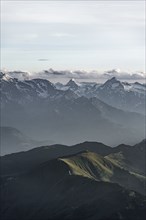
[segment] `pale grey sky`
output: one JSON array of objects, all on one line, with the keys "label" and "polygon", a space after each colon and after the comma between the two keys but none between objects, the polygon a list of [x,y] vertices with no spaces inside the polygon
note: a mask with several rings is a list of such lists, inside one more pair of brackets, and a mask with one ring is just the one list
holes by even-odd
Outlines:
[{"label": "pale grey sky", "polygon": [[51,1],[2,1],[1,4],[1,44],[1,67],[12,70],[35,71],[39,71],[50,68],[57,69],[66,69],[75,70],[79,69],[90,70],[107,70],[117,68],[128,71],[145,71],[145,12],[144,1],[135,1]]}]

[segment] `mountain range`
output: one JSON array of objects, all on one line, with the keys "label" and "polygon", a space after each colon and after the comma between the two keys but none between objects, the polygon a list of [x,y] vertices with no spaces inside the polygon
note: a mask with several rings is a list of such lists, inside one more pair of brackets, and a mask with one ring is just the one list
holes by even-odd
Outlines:
[{"label": "mountain range", "polygon": [[52,141],[47,140],[41,141],[37,141],[33,140],[27,136],[17,129],[16,128],[8,127],[0,127],[1,145],[1,152],[0,150],[1,155],[4,155],[25,150],[29,150],[30,148],[37,147],[48,144],[52,144]]},{"label": "mountain range", "polygon": [[128,111],[132,111],[142,113],[146,114],[145,113],[145,103],[146,85],[138,82],[132,83],[118,81],[115,76],[111,78],[104,83],[103,84],[91,83],[78,83],[73,79],[72,79],[65,85],[56,83],[56,88],[62,90],[67,90],[69,89],[73,91],[79,96],[84,96],[88,98],[95,97],[112,106],[118,108]]},{"label": "mountain range", "polygon": [[[70,97],[79,97],[83,96],[88,98],[95,97],[108,104],[114,107],[122,109],[128,111],[132,111],[145,114],[145,102],[146,84],[137,82],[133,83],[119,81],[116,77],[113,77],[102,84],[94,82],[95,83],[85,82],[77,82],[73,79],[69,80],[68,84],[56,83],[54,84],[47,80],[46,79],[38,78],[30,80],[29,79],[19,80],[16,78],[12,78],[5,73],[1,72],[0,76],[2,84],[2,90],[7,101],[12,99],[16,100],[17,96],[23,98],[26,94],[25,101],[29,101],[36,96],[35,99],[42,98],[54,98],[56,99],[61,96],[68,96],[68,91],[72,91]],[[11,97],[7,91],[8,86],[10,91],[12,91]],[[19,95],[16,93],[20,93]]]},{"label": "mountain range", "polygon": [[[43,79],[19,80],[15,78],[12,78],[1,72],[1,125],[2,129],[8,127],[12,129],[16,129],[19,133],[24,134],[31,140],[36,140],[39,144],[46,140],[50,143],[56,143],[72,145],[78,142],[89,141],[99,141],[112,146],[115,146],[121,143],[130,144],[135,144],[145,138],[145,93],[146,89],[145,84],[121,82],[115,78],[112,78],[103,84],[91,83],[78,83],[72,79],[65,85],[60,83],[54,84],[47,80]],[[17,151],[21,151],[20,145],[15,140],[15,147],[9,143],[12,141],[7,141],[8,149],[11,149],[6,152],[3,149],[7,149],[3,146],[2,147],[2,154],[11,153]],[[31,141],[29,141],[30,148],[34,147]],[[24,142],[22,139],[21,144],[22,146]],[[15,134],[15,139],[18,139]]]},{"label": "mountain range", "polygon": [[138,220],[138,219],[145,220],[145,208],[146,204],[145,197],[145,190],[146,176],[144,163],[145,163],[146,140],[143,141],[133,146],[125,145],[120,145],[114,148],[105,145],[101,143],[93,142],[85,142],[73,146],[55,145],[39,147],[28,151],[8,155],[0,157],[1,167],[1,200],[2,204],[1,209],[1,215],[4,220],[16,219],[32,219],[55,220],[64,219],[107,220],[131,219]]}]

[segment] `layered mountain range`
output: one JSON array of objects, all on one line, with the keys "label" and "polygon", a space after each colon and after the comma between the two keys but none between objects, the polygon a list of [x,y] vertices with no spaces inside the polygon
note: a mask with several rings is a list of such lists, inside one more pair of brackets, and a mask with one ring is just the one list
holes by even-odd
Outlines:
[{"label": "layered mountain range", "polygon": [[37,148],[24,152],[7,155],[0,158],[1,166],[1,200],[2,204],[1,209],[1,215],[4,220],[16,219],[35,219],[52,220],[67,219],[104,220],[123,219],[127,220],[131,219],[138,220],[138,219],[145,220],[145,208],[146,204],[145,199],[145,182],[146,184],[145,162],[146,140],[143,141],[133,146],[125,145],[120,145],[114,148],[105,145],[101,143],[93,142],[86,142],[72,146],[57,145],[45,146]]},{"label": "layered mountain range", "polygon": [[121,82],[114,77],[102,84],[85,82],[77,82],[72,79],[66,84],[56,83],[54,84],[47,80],[38,78],[36,79],[27,79],[19,80],[1,72],[1,125],[0,129],[1,135],[1,155],[0,159],[1,169],[0,175],[1,203],[1,218],[7,220],[29,220],[72,220],[76,219],[95,220],[134,220],[145,219],[146,196],[145,186],[146,182],[145,159],[146,151],[145,128],[145,100],[146,86],[137,82],[133,83]]},{"label": "layered mountain range", "polygon": [[[115,146],[121,143],[130,144],[134,144],[145,138],[145,96],[146,88],[145,84],[121,82],[115,78],[112,78],[103,84],[91,83],[78,83],[72,79],[65,85],[60,83],[54,84],[47,80],[43,79],[19,80],[15,78],[12,78],[1,72],[1,129],[6,134],[2,136],[8,139],[11,138],[15,129],[19,132],[16,133],[20,133],[27,137],[27,141],[23,138],[19,138],[15,135],[14,139],[20,139],[19,144],[14,140],[15,146],[9,144],[12,141],[3,141],[3,143],[1,154],[5,154],[28,149],[28,147],[25,148],[27,142],[30,147],[34,147],[34,142],[28,140],[28,139],[40,143],[44,141],[47,143],[74,144],[78,142],[82,142],[87,140],[98,141],[114,146]],[[9,136],[5,129],[10,127],[9,132],[13,133]],[[24,148],[19,149],[21,144]]]},{"label": "layered mountain range", "polygon": [[1,147],[0,151],[1,155],[8,154],[15,152],[17,152],[31,149],[33,147],[38,147],[43,145],[52,144],[52,142],[51,140],[37,141],[32,139],[17,129],[12,127],[0,127],[0,131],[1,143],[0,141],[1,146],[0,147]]},{"label": "layered mountain range", "polygon": [[[28,102],[35,97],[36,99],[47,98],[53,98],[57,99],[63,96],[70,98],[75,98],[83,96],[89,98],[97,97],[99,99],[114,107],[133,112],[145,113],[144,109],[145,101],[146,88],[146,84],[137,82],[134,83],[122,82],[118,80],[114,77],[108,80],[104,84],[85,82],[77,82],[73,79],[69,80],[69,81],[66,85],[59,83],[54,84],[47,80],[39,78],[30,80],[29,79],[25,80],[19,80],[16,78],[12,78],[5,73],[1,72],[0,76],[2,83],[2,89],[6,99],[10,101],[11,99],[15,99],[19,97],[24,98],[25,96],[25,101],[27,100]],[[7,90],[9,86],[9,92],[12,92],[11,97]]]},{"label": "layered mountain range", "polygon": [[128,111],[133,112],[145,113],[144,109],[145,107],[145,103],[146,85],[138,82],[132,83],[118,81],[115,76],[102,84],[92,83],[78,83],[73,79],[72,79],[65,85],[59,83],[56,84],[56,88],[63,90],[67,90],[69,89],[73,91],[79,96],[84,96],[88,98],[95,97],[112,106],[118,108]]}]

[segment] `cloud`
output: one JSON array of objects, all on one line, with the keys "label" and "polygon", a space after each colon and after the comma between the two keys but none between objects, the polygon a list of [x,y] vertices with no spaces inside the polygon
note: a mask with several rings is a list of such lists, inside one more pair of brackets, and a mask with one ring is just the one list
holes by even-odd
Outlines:
[{"label": "cloud", "polygon": [[49,61],[49,59],[41,58],[42,59],[38,59],[38,61]]},{"label": "cloud", "polygon": [[128,72],[122,71],[119,69],[112,69],[114,70],[109,70],[104,72],[103,75],[103,77],[108,78],[115,77],[122,80],[140,80],[145,79],[146,76],[144,72],[139,72],[141,71],[137,72],[132,72],[126,71]]},{"label": "cloud", "polygon": [[60,76],[66,76],[66,71],[58,71],[51,69],[47,70],[45,70],[39,74],[45,74],[47,76],[51,75],[50,76],[52,75],[53,77],[54,75],[58,76],[62,75]]},{"label": "cloud", "polygon": [[146,74],[143,72],[138,72],[122,71],[119,69],[108,70],[103,72],[99,71],[91,71],[77,70],[73,71],[69,70],[54,70],[50,68],[51,69],[41,71],[41,72],[30,73],[22,71],[7,71],[5,70],[1,72],[5,73],[8,77],[14,78],[18,78],[20,80],[25,80],[37,78],[41,78],[49,80],[58,80],[58,81],[71,79],[72,78],[79,80],[86,80],[90,81],[95,80],[93,81],[100,80],[107,80],[113,77],[115,77],[120,80],[124,81],[125,80],[129,81],[130,80],[136,81],[138,80],[142,80],[146,79]]},{"label": "cloud", "polygon": [[59,79],[70,79],[72,78],[82,80],[96,80],[101,79],[101,80],[105,79],[105,80],[110,78],[115,77],[120,80],[144,80],[146,76],[145,73],[141,72],[137,72],[123,71],[119,70],[121,69],[117,69],[109,70],[104,72],[98,71],[92,71],[76,70],[77,71],[63,70],[58,71],[51,69],[47,70],[45,70],[34,74],[33,77],[38,77],[48,79],[58,78]]},{"label": "cloud", "polygon": [[3,71],[5,75],[9,78],[16,78],[20,80],[28,80],[30,78],[30,74],[28,72],[18,71]]}]

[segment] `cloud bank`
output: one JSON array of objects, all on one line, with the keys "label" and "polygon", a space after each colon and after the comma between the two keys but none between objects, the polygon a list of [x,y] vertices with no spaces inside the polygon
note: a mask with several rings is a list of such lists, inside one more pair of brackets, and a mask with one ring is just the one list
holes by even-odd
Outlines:
[{"label": "cloud bank", "polygon": [[5,74],[7,78],[15,78],[21,80],[29,80],[30,78],[30,73],[21,71],[9,71],[3,70],[5,71],[1,71],[1,75],[4,74]]},{"label": "cloud bank", "polygon": [[44,70],[40,72],[31,73],[20,71],[1,71],[3,72],[9,77],[13,78],[17,78],[20,80],[26,80],[36,78],[41,78],[49,80],[53,80],[54,79],[59,81],[65,79],[63,80],[67,80],[73,78],[79,80],[95,80],[105,80],[110,78],[115,77],[120,80],[142,80],[146,79],[146,74],[143,72],[134,72],[122,71],[119,69],[108,70],[103,72],[97,71],[90,71],[90,72],[82,70],[71,71],[69,70],[59,70],[47,69],[49,70]]}]

